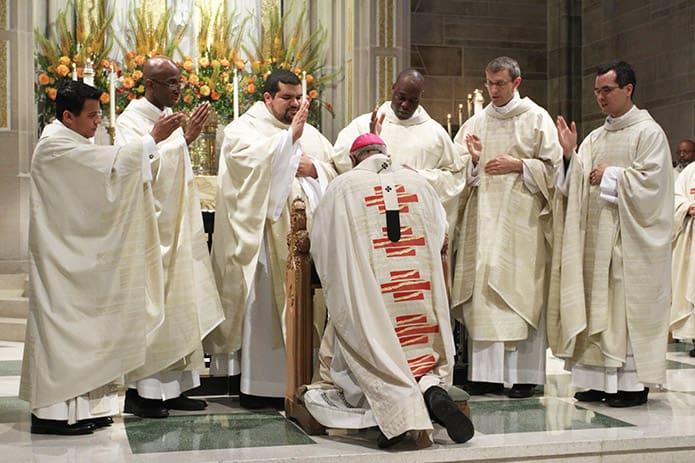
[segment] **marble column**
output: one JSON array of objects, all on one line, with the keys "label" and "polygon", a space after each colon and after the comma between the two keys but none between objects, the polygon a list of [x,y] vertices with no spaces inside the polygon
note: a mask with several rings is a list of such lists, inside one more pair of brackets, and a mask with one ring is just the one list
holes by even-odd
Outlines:
[{"label": "marble column", "polygon": [[0,144],[3,148],[0,153],[0,208],[3,212],[0,216],[0,273],[18,273],[27,271],[28,207],[28,179],[31,156],[36,138],[36,117],[34,104],[33,39],[33,3],[20,0],[0,0],[0,60],[4,62],[0,66]]}]

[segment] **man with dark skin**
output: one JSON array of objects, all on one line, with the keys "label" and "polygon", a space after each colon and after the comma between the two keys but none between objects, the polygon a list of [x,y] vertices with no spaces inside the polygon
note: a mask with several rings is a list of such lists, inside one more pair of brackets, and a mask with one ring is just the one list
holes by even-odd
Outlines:
[{"label": "man with dark skin", "polygon": [[676,151],[677,159],[676,164],[674,167],[674,173],[676,177],[683,171],[688,164],[695,160],[695,141],[691,139],[683,139],[678,143],[678,147]]},{"label": "man with dark skin", "polygon": [[[159,162],[151,164],[153,178],[152,191],[155,201],[164,280],[164,287],[150,289],[163,291],[165,313],[163,322],[154,335],[147,351],[147,360],[144,366],[130,373],[126,378],[129,388],[126,394],[125,411],[143,417],[163,418],[169,415],[168,410],[201,410],[207,407],[206,401],[187,398],[181,392],[198,386],[200,382],[197,369],[203,368],[201,338],[222,321],[223,315],[211,268],[203,231],[199,200],[192,173],[188,147],[200,134],[210,114],[210,104],[206,101],[197,107],[188,119],[181,112],[173,115],[182,126],[185,122],[186,130],[179,129],[156,147],[161,155]],[[125,143],[137,137],[163,114],[168,114],[181,97],[181,75],[178,67],[170,58],[159,56],[150,59],[144,64],[145,98],[130,103],[117,122],[116,144]]]},{"label": "man with dark skin", "polygon": [[418,70],[410,69],[401,71],[392,87],[391,101],[386,101],[371,112],[360,115],[347,125],[338,135],[334,146],[335,154],[332,160],[339,174],[345,172],[352,168],[349,152],[352,143],[359,135],[369,132],[378,134],[388,146],[391,159],[396,163],[412,168],[425,177],[430,185],[434,188],[445,209],[449,226],[448,233],[452,238],[458,210],[458,199],[465,185],[465,174],[463,170],[462,149],[454,144],[444,128],[430,116],[419,103],[425,90],[425,78]]}]

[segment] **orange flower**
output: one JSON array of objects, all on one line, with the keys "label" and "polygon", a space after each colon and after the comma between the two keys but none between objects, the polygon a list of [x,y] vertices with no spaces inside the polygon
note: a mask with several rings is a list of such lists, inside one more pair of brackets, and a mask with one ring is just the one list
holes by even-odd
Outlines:
[{"label": "orange flower", "polygon": [[183,98],[184,103],[189,104],[193,103],[192,102],[192,96],[187,94]]},{"label": "orange flower", "polygon": [[218,59],[213,59],[210,64],[211,64],[212,67],[215,67],[220,66],[220,61],[216,60]]},{"label": "orange flower", "polygon": [[101,96],[100,97],[100,101],[102,104],[106,104],[109,103],[110,99],[109,94],[106,92],[102,92]]},{"label": "orange flower", "polygon": [[223,59],[220,60],[219,63],[221,66],[226,68],[230,67],[230,63],[229,60],[223,58]]},{"label": "orange flower", "polygon": [[257,60],[253,60],[251,65],[252,69],[253,72],[255,73],[260,71],[261,62]]},{"label": "orange flower", "polygon": [[187,60],[183,62],[183,69],[188,72],[190,72],[193,70],[194,66],[192,61],[188,60]]},{"label": "orange flower", "polygon": [[212,91],[211,94],[211,98],[214,102],[215,101],[219,100],[220,96],[220,94],[215,91]]},{"label": "orange flower", "polygon": [[299,76],[301,74],[302,70],[300,68],[296,67],[293,70],[293,72],[294,74]]},{"label": "orange flower", "polygon": [[312,100],[318,98],[319,96],[319,94],[317,90],[315,89],[313,89],[308,92],[308,95]]},{"label": "orange flower", "polygon": [[239,58],[235,59],[235,64],[237,68],[237,69],[242,70],[245,68],[245,64],[243,60]]},{"label": "orange flower", "polygon": [[189,80],[190,84],[194,85],[198,85],[199,83],[199,79],[198,75],[194,74],[192,74],[189,76]]},{"label": "orange flower", "polygon": [[251,75],[250,77],[249,75],[249,83],[255,83],[256,81],[256,77],[255,75]]},{"label": "orange flower", "polygon": [[64,77],[70,73],[70,69],[66,65],[60,64],[55,69],[56,74],[62,77]]},{"label": "orange flower", "polygon": [[143,65],[146,60],[145,56],[141,55],[136,55],[134,60],[135,60],[136,65],[140,66]]},{"label": "orange flower", "polygon": [[127,98],[130,101],[134,99],[135,97],[136,96],[132,93],[128,93]]},{"label": "orange flower", "polygon": [[200,88],[200,94],[203,96],[209,96],[211,92],[211,90],[209,86],[207,85],[202,85]]},{"label": "orange flower", "polygon": [[208,58],[204,56],[203,56],[199,58],[198,62],[200,67],[206,67],[210,65]]},{"label": "orange flower", "polygon": [[80,64],[81,60],[82,60],[80,55],[79,54],[75,54],[72,59],[72,61],[76,63],[76,64]]},{"label": "orange flower", "polygon": [[132,77],[128,76],[125,76],[123,80],[122,85],[125,89],[132,89],[135,83]]},{"label": "orange flower", "polygon": [[143,75],[142,71],[138,70],[134,70],[132,74],[132,77],[134,81],[137,81],[141,79]]},{"label": "orange flower", "polygon": [[71,61],[69,57],[64,55],[58,59],[58,64],[66,65],[67,66],[71,64]]},{"label": "orange flower", "polygon": [[255,84],[251,83],[247,86],[246,91],[247,93],[252,94],[256,92],[256,88]]},{"label": "orange flower", "polygon": [[307,84],[310,85],[313,83],[314,79],[313,75],[309,74],[307,74],[306,77]]},{"label": "orange flower", "polygon": [[45,73],[40,73],[38,77],[38,81],[40,85],[45,86],[49,84],[50,83],[50,79],[48,75]]},{"label": "orange flower", "polygon": [[47,88],[46,92],[48,96],[49,99],[55,101],[57,94],[57,89],[55,88]]}]

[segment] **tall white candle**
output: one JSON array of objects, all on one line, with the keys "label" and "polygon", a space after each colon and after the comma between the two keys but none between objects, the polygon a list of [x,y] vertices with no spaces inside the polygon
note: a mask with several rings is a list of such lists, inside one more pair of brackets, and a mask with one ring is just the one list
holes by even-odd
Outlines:
[{"label": "tall white candle", "polygon": [[453,136],[452,135],[451,118],[451,114],[447,114],[447,129],[449,137]]},{"label": "tall white candle", "polygon": [[303,71],[302,74],[302,102],[304,102],[306,100],[307,96],[307,88],[306,71]]},{"label": "tall white candle", "polygon": [[76,65],[75,63],[72,63],[72,79],[73,81],[77,81],[78,79],[78,75]]},{"label": "tall white candle", "polygon": [[115,127],[116,111],[116,103],[115,82],[116,76],[113,65],[110,66],[109,83],[109,94],[110,108],[109,119],[111,127]]},{"label": "tall white candle", "polygon": [[463,108],[463,104],[460,103],[458,106],[458,119],[459,129],[462,125],[463,118],[462,114]]},{"label": "tall white candle", "polygon": [[234,68],[233,75],[233,112],[234,120],[238,119],[239,115],[239,87],[238,76],[236,68]]},{"label": "tall white candle", "polygon": [[473,98],[472,94],[468,94],[467,97],[467,116],[469,119],[472,115],[473,114],[472,111],[473,110],[472,105]]},{"label": "tall white candle", "polygon": [[474,97],[473,101],[474,107],[474,113],[478,114],[477,113],[483,110],[484,98],[481,90],[475,88],[474,93]]}]

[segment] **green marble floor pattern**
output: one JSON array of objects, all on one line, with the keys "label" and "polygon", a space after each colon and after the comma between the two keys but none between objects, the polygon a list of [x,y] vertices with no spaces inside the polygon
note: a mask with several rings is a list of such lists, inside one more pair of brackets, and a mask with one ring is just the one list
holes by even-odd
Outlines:
[{"label": "green marble floor pattern", "polygon": [[474,401],[468,402],[471,409],[471,417],[477,432],[485,434],[506,434],[526,432],[547,432],[602,428],[630,427],[634,425],[596,412],[579,407],[570,402],[552,397],[545,398],[533,398],[517,400],[496,400]]},{"label": "green marble floor pattern", "polygon": [[0,376],[20,376],[21,372],[21,360],[8,360],[4,361],[0,361]]},{"label": "green marble floor pattern", "polygon": [[276,412],[266,413],[245,413],[186,416],[172,416],[163,420],[141,419],[127,416],[124,421],[126,433],[133,454],[159,452],[188,451],[240,448],[314,444],[313,440],[294,424]]}]

